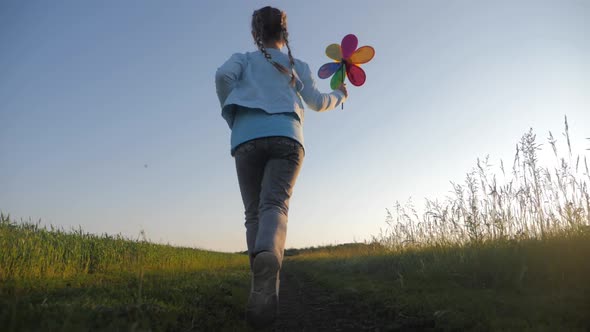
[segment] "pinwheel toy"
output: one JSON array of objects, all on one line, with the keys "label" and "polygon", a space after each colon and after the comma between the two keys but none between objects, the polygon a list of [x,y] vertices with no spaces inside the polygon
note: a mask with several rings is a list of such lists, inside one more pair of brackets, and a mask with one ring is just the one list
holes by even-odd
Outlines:
[{"label": "pinwheel toy", "polygon": [[318,72],[318,76],[323,79],[333,76],[330,83],[331,89],[337,89],[344,81],[346,76],[354,86],[362,86],[366,80],[366,75],[359,65],[369,62],[375,56],[375,50],[370,46],[363,46],[357,49],[358,43],[357,37],[353,34],[348,34],[342,39],[341,46],[335,43],[330,45],[326,48],[326,55],[335,61],[322,65]]}]

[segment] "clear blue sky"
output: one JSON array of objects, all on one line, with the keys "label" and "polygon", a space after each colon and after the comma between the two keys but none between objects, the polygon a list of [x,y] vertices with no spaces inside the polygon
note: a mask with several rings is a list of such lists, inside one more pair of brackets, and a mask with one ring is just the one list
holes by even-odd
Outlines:
[{"label": "clear blue sky", "polygon": [[[450,189],[449,181],[460,182],[479,157],[489,154],[492,160],[511,159],[517,140],[531,126],[543,139],[551,129],[561,139],[563,115],[568,114],[573,144],[582,151],[590,145],[584,138],[590,136],[590,1],[367,1],[212,1],[4,1],[0,3],[0,210],[16,216],[66,227],[81,225],[86,231],[137,235],[141,229],[154,241],[226,251],[245,250],[242,204],[229,145],[229,130],[221,116],[214,85],[214,72],[232,53],[254,50],[249,27],[251,12],[269,3],[287,11],[293,53],[316,70],[329,59],[324,54],[325,47],[354,32],[362,45],[373,45],[377,57],[364,67],[368,80],[362,88],[350,87],[350,97],[344,109],[320,114],[307,110],[305,119],[306,159],[292,198],[287,248],[358,241],[363,241],[384,227],[385,209],[412,196],[419,205],[425,197],[443,197]],[[329,92],[329,80],[317,81],[320,88]]]}]

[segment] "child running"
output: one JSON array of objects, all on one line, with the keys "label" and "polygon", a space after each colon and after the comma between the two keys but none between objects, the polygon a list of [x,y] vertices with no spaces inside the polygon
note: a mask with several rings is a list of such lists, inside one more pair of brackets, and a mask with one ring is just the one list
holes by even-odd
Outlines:
[{"label": "child running", "polygon": [[[316,87],[312,72],[306,63],[293,57],[289,44],[286,13],[276,8],[268,6],[254,11],[251,24],[252,36],[258,49],[254,52],[235,53],[217,70],[215,78],[217,94],[222,108],[222,116],[231,129],[231,154],[234,158],[241,195],[245,210],[246,241],[250,260],[251,276],[251,290],[246,309],[246,319],[253,327],[264,327],[273,323],[277,315],[280,271],[283,259],[287,228],[289,201],[304,158],[304,143],[303,132],[304,106],[302,100],[313,110],[320,112],[333,109],[342,104],[348,95],[345,83],[330,93],[321,93]],[[281,51],[285,46],[287,50],[286,54]]]}]

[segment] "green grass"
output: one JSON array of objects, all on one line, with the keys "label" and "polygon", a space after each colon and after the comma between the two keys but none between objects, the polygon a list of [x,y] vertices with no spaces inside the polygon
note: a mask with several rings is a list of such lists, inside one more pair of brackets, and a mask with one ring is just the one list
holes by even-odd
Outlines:
[{"label": "green grass", "polygon": [[113,271],[150,271],[165,270],[169,271],[218,270],[243,264],[244,258],[240,256],[150,243],[146,240],[132,240],[119,236],[85,234],[81,229],[67,232],[61,229],[40,227],[38,223],[22,222],[17,224],[11,221],[9,216],[1,215],[0,220],[0,253],[0,279],[15,278],[23,279],[32,278],[65,277]]},{"label": "green grass", "polygon": [[80,230],[69,232],[55,229],[49,230],[30,223],[13,223],[8,216],[1,215],[0,224],[0,331],[79,331],[88,330],[119,331],[236,330],[246,330],[242,317],[249,284],[248,256],[176,247],[104,235],[100,236],[87,234]]}]

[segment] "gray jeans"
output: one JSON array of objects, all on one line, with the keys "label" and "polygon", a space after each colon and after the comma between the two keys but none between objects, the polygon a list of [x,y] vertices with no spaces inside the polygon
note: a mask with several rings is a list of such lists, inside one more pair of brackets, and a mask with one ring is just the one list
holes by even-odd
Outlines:
[{"label": "gray jeans", "polygon": [[249,141],[238,146],[234,154],[239,185],[245,209],[246,238],[251,268],[255,254],[264,251],[270,251],[274,253],[282,265],[287,229],[289,201],[304,158],[304,151],[302,146],[296,141],[286,137],[266,137]]}]

